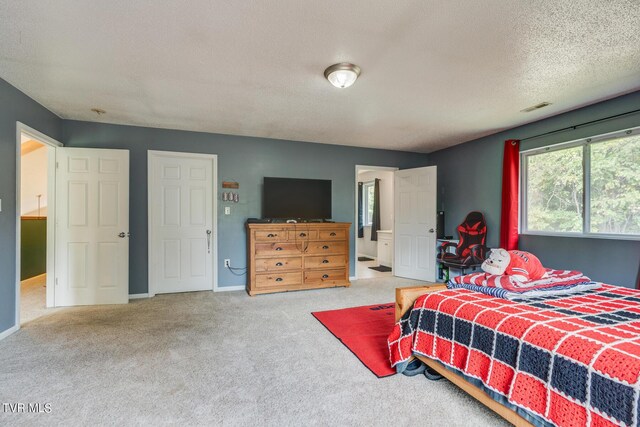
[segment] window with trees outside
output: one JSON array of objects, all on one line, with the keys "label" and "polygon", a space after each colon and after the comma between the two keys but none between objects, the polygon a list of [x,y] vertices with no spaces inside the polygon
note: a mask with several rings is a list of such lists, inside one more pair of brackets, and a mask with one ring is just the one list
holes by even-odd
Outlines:
[{"label": "window with trees outside", "polygon": [[523,152],[521,156],[522,173],[521,182],[521,233],[532,234],[572,235],[594,237],[605,237],[640,238],[640,128],[620,132]]},{"label": "window with trees outside", "polygon": [[371,226],[373,217],[374,197],[374,181],[363,184],[363,202],[364,226]]}]

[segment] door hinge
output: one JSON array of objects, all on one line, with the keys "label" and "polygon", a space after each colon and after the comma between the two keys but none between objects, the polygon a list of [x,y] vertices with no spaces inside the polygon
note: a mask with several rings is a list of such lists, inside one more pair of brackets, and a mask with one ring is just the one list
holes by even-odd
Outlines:
[{"label": "door hinge", "polygon": [[55,286],[58,286],[58,279],[56,276],[55,281]]},{"label": "door hinge", "polygon": [[56,161],[56,169],[60,168],[59,167],[59,163],[60,162]]}]

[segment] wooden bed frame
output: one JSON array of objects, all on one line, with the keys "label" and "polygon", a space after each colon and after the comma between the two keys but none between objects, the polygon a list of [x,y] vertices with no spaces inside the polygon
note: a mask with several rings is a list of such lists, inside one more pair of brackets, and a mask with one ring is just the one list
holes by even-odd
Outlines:
[{"label": "wooden bed frame", "polygon": [[[431,368],[486,406],[515,426],[520,427],[534,427],[531,423],[513,410],[492,399],[487,393],[478,387],[467,381],[462,377],[447,369],[444,365],[437,361],[423,356],[415,356]],[[396,294],[395,315],[396,321],[408,310],[412,308],[413,304],[418,297],[427,293],[446,289],[446,285],[435,285],[429,286],[396,288]]]}]

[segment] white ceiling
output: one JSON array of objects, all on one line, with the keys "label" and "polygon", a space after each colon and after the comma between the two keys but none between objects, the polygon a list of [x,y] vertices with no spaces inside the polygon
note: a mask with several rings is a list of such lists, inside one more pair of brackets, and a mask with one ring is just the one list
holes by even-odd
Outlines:
[{"label": "white ceiling", "polygon": [[[595,102],[640,89],[640,2],[636,0],[418,0],[414,1],[382,0],[276,0],[254,1],[202,0],[177,1],[129,0],[19,0],[0,0],[0,76],[63,118],[412,151],[429,152]],[[363,73],[353,87],[341,90],[333,87],[322,77],[325,67],[346,60],[360,65]],[[519,111],[544,100],[554,105],[528,114]],[[90,109],[103,108],[108,114],[98,117]]]}]

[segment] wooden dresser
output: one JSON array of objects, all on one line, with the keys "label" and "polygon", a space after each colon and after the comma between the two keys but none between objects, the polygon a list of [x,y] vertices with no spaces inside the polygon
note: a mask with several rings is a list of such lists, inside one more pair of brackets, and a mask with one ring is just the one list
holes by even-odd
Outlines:
[{"label": "wooden dresser", "polygon": [[350,223],[299,223],[295,224],[279,223],[247,223],[248,246],[247,292],[251,295],[297,290],[313,289],[344,286],[349,287],[349,233]]}]

